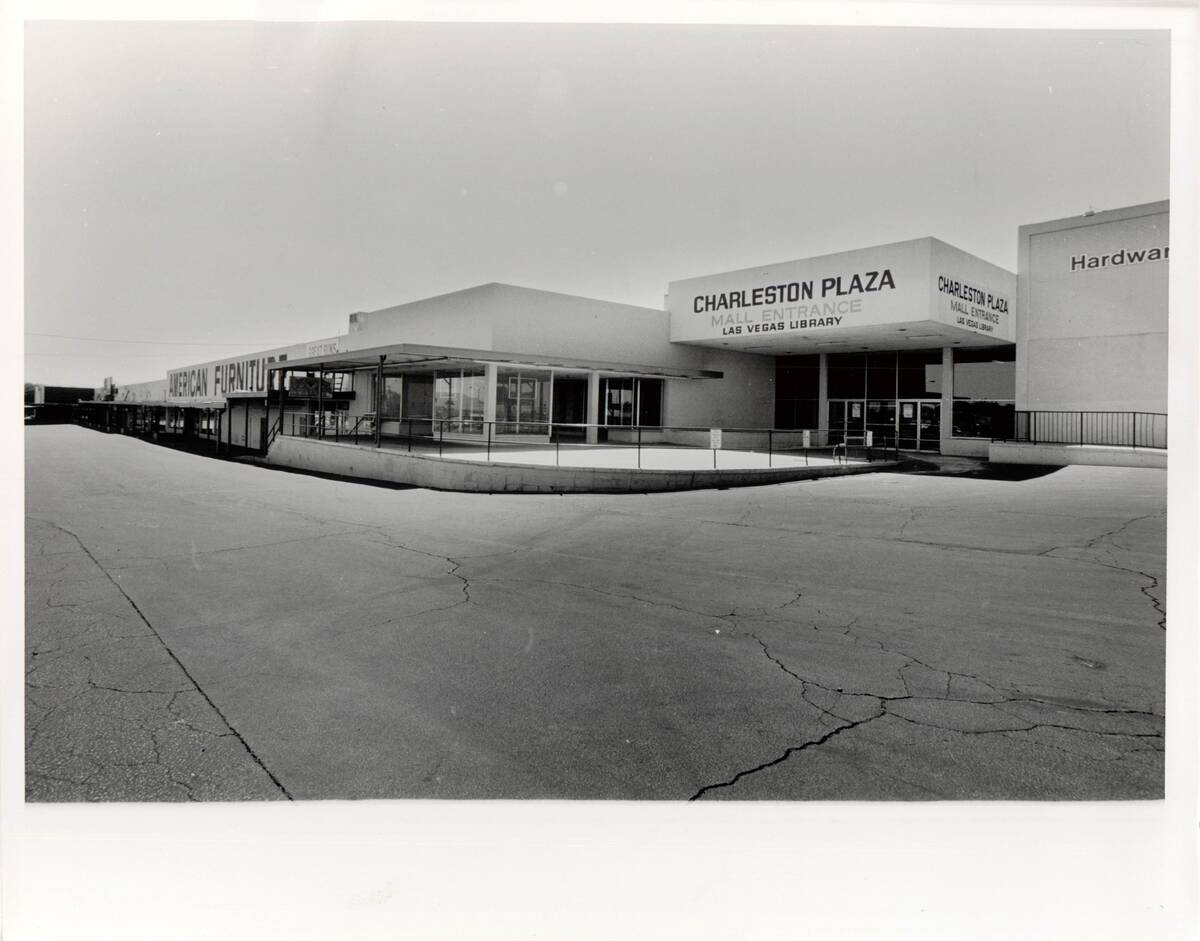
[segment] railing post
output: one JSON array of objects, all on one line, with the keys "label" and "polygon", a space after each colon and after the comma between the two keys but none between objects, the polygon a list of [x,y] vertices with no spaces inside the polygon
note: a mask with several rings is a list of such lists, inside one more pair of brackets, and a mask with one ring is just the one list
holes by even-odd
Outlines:
[{"label": "railing post", "polygon": [[773,429],[768,429],[768,468],[773,467]]},{"label": "railing post", "polygon": [[439,424],[439,458],[443,457],[444,432],[445,428],[445,422],[443,419]]},{"label": "railing post", "polygon": [[640,470],[642,466],[641,461],[642,431],[642,426],[639,424],[637,428],[637,466]]},{"label": "railing post", "polygon": [[556,456],[556,467],[558,467],[560,462],[560,443],[556,438],[555,442]]},{"label": "railing post", "polygon": [[487,460],[490,464],[490,454],[492,435],[492,429],[495,422],[487,422]]},{"label": "railing post", "polygon": [[1132,446],[1135,450],[1137,446],[1136,436],[1137,422],[1137,412],[1132,412]]},{"label": "railing post", "polygon": [[1081,410],[1079,417],[1079,443],[1082,447],[1084,443],[1084,412]]}]

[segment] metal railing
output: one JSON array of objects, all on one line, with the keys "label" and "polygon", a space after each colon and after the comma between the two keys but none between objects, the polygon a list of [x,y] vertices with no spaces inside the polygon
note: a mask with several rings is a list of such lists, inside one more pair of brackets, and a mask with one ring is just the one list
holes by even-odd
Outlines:
[{"label": "metal railing", "polygon": [[283,431],[285,413],[280,412],[277,419],[272,420],[266,436],[266,440],[262,443],[262,453],[265,455],[269,450],[271,445]]},{"label": "metal railing", "polygon": [[[451,419],[390,417],[385,415],[379,418],[378,440],[383,448],[443,457],[520,461],[523,453],[540,463],[581,466],[580,452],[628,449],[629,466],[645,468],[678,464],[681,452],[691,452],[687,465],[700,467],[694,455],[698,452],[711,452],[711,468],[754,465],[769,468],[809,462],[810,458],[846,462],[896,460],[895,448],[869,445],[863,440],[838,443],[837,449],[818,445],[817,429],[796,429],[689,426],[612,425],[539,421],[486,421],[476,418]],[[273,441],[275,434],[374,446],[376,438],[375,415],[323,417],[303,412],[284,412],[268,442]]]},{"label": "metal railing", "polygon": [[1127,411],[1086,411],[1026,410],[1015,412],[1012,436],[993,437],[993,441],[1012,441],[1035,444],[1089,445],[1160,449],[1167,449],[1167,415],[1163,413]]}]

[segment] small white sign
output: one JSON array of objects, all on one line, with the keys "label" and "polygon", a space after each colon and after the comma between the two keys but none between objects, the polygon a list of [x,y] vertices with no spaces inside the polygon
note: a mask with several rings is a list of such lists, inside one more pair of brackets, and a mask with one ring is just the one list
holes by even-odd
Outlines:
[{"label": "small white sign", "polygon": [[811,431],[807,429],[803,431],[802,435],[803,443],[803,447],[806,449],[810,448],[811,444]]},{"label": "small white sign", "polygon": [[714,450],[718,450],[722,448],[722,428],[710,428],[710,448]]},{"label": "small white sign", "polygon": [[873,446],[873,431],[868,430],[866,433],[865,444],[868,448]]}]

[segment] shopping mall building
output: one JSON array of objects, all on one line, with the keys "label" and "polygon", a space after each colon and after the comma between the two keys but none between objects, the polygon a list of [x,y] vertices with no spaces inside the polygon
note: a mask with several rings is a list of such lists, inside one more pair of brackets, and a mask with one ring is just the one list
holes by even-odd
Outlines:
[{"label": "shopping mall building", "polygon": [[743,447],[798,444],[801,432],[814,449],[848,443],[902,451],[1030,460],[1012,447],[1071,447],[1149,449],[1166,461],[1168,205],[1167,201],[1021,227],[1016,275],[936,239],[925,238],[671,281],[663,309],[645,308],[500,284],[489,284],[350,317],[344,335],[171,370],[165,379],[105,389],[113,401],[92,416],[107,426],[210,438],[226,448],[265,451],[280,437],[348,440],[365,447],[422,436],[459,441],[623,442],[633,439],[686,444],[708,439],[715,428]]}]

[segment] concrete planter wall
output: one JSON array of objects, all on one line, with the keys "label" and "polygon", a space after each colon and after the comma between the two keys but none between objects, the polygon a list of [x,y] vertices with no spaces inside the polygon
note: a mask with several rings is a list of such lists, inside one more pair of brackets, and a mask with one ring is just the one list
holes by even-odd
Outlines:
[{"label": "concrete planter wall", "polygon": [[1072,465],[1091,465],[1159,468],[1165,469],[1167,465],[1167,451],[1155,449],[1136,449],[1120,447],[1038,444],[1007,442],[998,442],[990,444],[988,459],[996,463],[1036,464],[1065,466]]},{"label": "concrete planter wall", "polygon": [[273,443],[265,461],[269,464],[302,471],[404,484],[434,489],[473,492],[544,493],[633,493],[760,485],[789,481],[874,472],[896,466],[889,462],[857,465],[737,470],[643,470],[611,468],[571,468],[455,460],[304,438],[280,437]]},{"label": "concrete planter wall", "polygon": [[[766,450],[769,444],[775,451],[803,449],[803,433],[799,431],[780,431],[769,436],[766,431],[745,431],[722,429],[722,444],[724,448],[743,450]],[[710,429],[680,429],[667,428],[659,430],[642,429],[641,443],[645,445],[656,444],[670,444],[707,449],[710,441]],[[634,446],[638,440],[637,429],[622,429],[618,427],[610,427],[606,430],[609,443],[627,443]],[[817,447],[818,432],[814,430],[811,434],[811,447]]]}]

